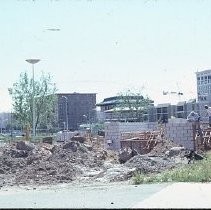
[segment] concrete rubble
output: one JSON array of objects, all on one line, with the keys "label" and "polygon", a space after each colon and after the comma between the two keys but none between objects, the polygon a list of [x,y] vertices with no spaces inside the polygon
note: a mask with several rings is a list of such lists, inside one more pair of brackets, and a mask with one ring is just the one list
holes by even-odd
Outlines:
[{"label": "concrete rubble", "polygon": [[[142,173],[158,173],[164,170],[172,168],[187,162],[183,161],[185,154],[185,150],[174,143],[167,140],[158,142],[154,148],[148,154],[138,154],[137,152],[130,149],[124,149],[118,152],[104,149],[103,145],[104,139],[94,138],[90,142],[84,137],[75,137],[71,136],[71,140],[64,142],[54,142],[53,144],[43,143],[37,143],[35,144],[23,141],[15,142],[6,144],[0,147],[0,187],[4,186],[23,185],[40,185],[44,184],[48,185],[60,183],[66,183],[76,181],[83,182],[106,182],[123,181],[128,180],[132,177],[134,173],[138,171]],[[181,161],[177,161],[179,157]]]}]

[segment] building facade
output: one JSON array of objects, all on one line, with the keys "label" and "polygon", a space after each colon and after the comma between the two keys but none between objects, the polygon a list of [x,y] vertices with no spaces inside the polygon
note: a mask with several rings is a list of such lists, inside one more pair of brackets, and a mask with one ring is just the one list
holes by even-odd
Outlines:
[{"label": "building facade", "polygon": [[196,72],[197,84],[197,98],[198,102],[202,102],[209,103],[211,102],[211,70],[203,70],[205,71]]},{"label": "building facade", "polygon": [[[175,105],[168,103],[159,104],[156,106],[153,105],[149,107],[148,112],[146,115],[145,121],[152,122],[160,121],[163,122],[167,122],[168,120],[169,119],[173,117],[186,119],[188,115],[192,110],[198,112],[201,118],[201,121],[207,122],[208,119],[206,111],[204,108],[205,104],[209,106],[211,106],[211,70],[203,70],[205,71],[196,72],[197,87],[197,99],[191,99],[187,101],[182,101],[178,103]],[[124,113],[126,114],[122,114],[121,119],[117,119],[116,114],[113,109],[118,105],[119,101],[118,100],[118,96],[114,96],[116,97],[111,97],[104,99],[102,103],[96,104],[101,107],[101,110],[104,114],[104,119],[105,121],[109,121],[115,119],[118,121],[126,121],[127,117],[130,114],[126,112]]]},{"label": "building facade", "polygon": [[61,93],[57,94],[57,112],[58,128],[61,130],[65,130],[67,129],[72,131],[77,130],[78,130],[80,124],[94,122],[96,118],[96,93]]},{"label": "building facade", "polygon": [[143,116],[139,116],[139,112],[140,114],[141,112],[137,107],[141,102],[144,97],[140,95],[136,96],[117,96],[106,98],[101,102],[95,105],[99,107],[100,107],[101,112],[104,113],[104,121],[121,121],[126,122],[147,121],[154,121],[154,117],[152,113],[154,104],[153,106],[154,101],[150,100],[149,102],[149,106],[147,108],[144,112]]}]

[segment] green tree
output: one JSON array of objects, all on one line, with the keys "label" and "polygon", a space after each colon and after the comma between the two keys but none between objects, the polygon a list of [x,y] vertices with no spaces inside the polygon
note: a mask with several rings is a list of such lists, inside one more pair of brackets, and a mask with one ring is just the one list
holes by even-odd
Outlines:
[{"label": "green tree", "polygon": [[149,107],[153,102],[148,96],[144,96],[139,92],[140,93],[135,93],[130,90],[125,91],[127,92],[122,92],[118,94],[118,98],[119,98],[117,105],[114,109],[119,117],[121,116],[127,120],[129,120],[141,122],[147,120],[147,116],[149,108]]},{"label": "green tree", "polygon": [[[56,88],[55,83],[52,83],[52,76],[49,74],[44,74],[43,72],[39,79],[35,80],[34,83],[35,113],[36,113],[35,120],[35,129],[42,126],[53,125],[55,122],[55,110],[56,94],[55,96]],[[30,79],[28,73],[26,72],[20,74],[19,80],[13,84],[12,88],[9,88],[9,93],[12,97],[14,114],[16,119],[22,127],[30,126],[32,129],[33,103],[33,82],[31,77]]]}]

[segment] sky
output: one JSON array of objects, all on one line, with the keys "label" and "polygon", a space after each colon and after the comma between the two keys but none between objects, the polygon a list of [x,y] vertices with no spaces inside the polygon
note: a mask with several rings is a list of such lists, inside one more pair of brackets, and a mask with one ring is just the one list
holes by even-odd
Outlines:
[{"label": "sky", "polygon": [[[12,111],[11,98],[8,93],[8,88],[12,87],[13,83],[17,82],[21,73],[26,71],[31,75],[31,65],[24,60],[31,58],[38,58],[42,60],[35,65],[35,79],[39,78],[41,72],[51,73],[59,93],[97,93],[97,102],[101,102],[104,98],[114,96],[120,93],[129,90],[134,93],[140,93],[151,98],[156,104],[163,103],[171,103],[196,98],[196,76],[194,72],[211,69],[211,58],[210,54],[211,44],[211,1],[207,0],[5,0],[0,2],[0,69],[1,74],[0,87],[0,111]],[[181,92],[185,95],[180,97],[176,94],[163,95],[163,91]],[[54,31],[47,29],[60,29]]]}]

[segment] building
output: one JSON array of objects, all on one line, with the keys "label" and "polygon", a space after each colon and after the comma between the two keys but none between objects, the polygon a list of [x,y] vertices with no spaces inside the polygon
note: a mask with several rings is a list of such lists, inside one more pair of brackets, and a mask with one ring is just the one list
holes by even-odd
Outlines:
[{"label": "building", "polygon": [[202,102],[209,103],[211,102],[211,70],[203,70],[205,71],[196,72],[197,82],[197,98],[198,102]]},{"label": "building", "polygon": [[198,71],[196,72],[197,90],[197,105],[198,113],[200,114],[202,121],[207,121],[208,119],[206,110],[204,109],[204,105],[206,105],[211,106],[211,69],[207,69],[209,70],[205,70],[198,72]]},{"label": "building", "polygon": [[138,121],[150,121],[150,122],[154,120],[154,117],[150,117],[153,116],[150,114],[153,106],[154,101],[151,100],[149,105],[143,116],[143,119],[139,119],[139,115],[138,117],[139,112],[137,106],[137,105],[141,104],[140,101],[145,98],[142,96],[136,95],[138,96],[117,96],[106,98],[101,102],[95,105],[99,107],[101,111],[104,115],[104,121],[125,121],[129,122]]},{"label": "building", "polygon": [[[196,72],[197,86],[197,99],[191,99],[187,101],[181,101],[175,105],[168,103],[159,104],[155,107],[152,102],[152,104],[149,108],[144,121],[153,122],[159,121],[163,122],[167,122],[171,117],[186,119],[189,113],[193,110],[197,112],[201,117],[201,121],[207,121],[207,116],[206,111],[204,108],[205,103],[211,107],[211,70],[205,70],[200,72]],[[117,116],[116,108],[120,102],[121,104],[121,99],[118,95],[114,97],[110,97],[105,99],[100,103],[96,106],[100,106],[101,110],[104,114],[104,120],[109,121],[113,120],[122,121],[130,116],[130,110],[125,110],[119,118]],[[133,100],[133,98],[130,99]]]},{"label": "building", "polygon": [[67,129],[72,131],[74,130],[78,130],[80,124],[94,122],[96,117],[96,93],[58,93],[57,96],[58,100],[57,101],[57,114],[58,126],[60,130],[62,130]]},{"label": "building", "polygon": [[6,132],[6,130],[9,126],[7,125],[11,124],[11,113],[3,112],[1,113],[0,114],[0,132],[2,133]]}]

